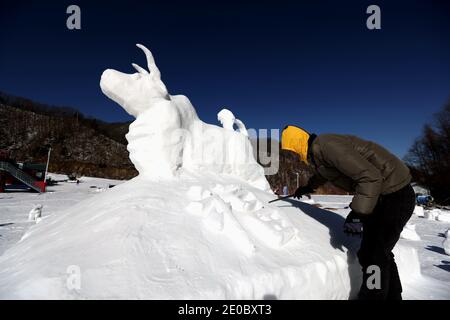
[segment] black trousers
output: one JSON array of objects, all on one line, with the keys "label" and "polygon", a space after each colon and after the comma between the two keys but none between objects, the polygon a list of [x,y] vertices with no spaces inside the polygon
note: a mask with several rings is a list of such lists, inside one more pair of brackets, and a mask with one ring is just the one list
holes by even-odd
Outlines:
[{"label": "black trousers", "polygon": [[[415,194],[410,184],[400,190],[390,194],[380,196],[377,204],[373,212],[364,223],[363,228],[363,236],[360,249],[358,252],[358,257],[363,273],[363,282],[358,297],[360,299],[398,300],[401,299],[402,288],[400,279],[392,250],[400,238],[400,234],[413,213],[415,205]],[[375,278],[378,277],[379,281]]]}]

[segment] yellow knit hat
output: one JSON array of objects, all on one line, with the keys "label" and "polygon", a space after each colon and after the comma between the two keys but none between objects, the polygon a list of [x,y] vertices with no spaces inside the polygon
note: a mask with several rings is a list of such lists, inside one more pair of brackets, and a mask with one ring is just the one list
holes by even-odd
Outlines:
[{"label": "yellow knit hat", "polygon": [[289,125],[283,129],[281,137],[281,149],[285,150],[289,150],[294,152],[298,154],[303,162],[308,163],[307,159],[308,145],[308,140],[310,135],[304,130],[298,127]]}]

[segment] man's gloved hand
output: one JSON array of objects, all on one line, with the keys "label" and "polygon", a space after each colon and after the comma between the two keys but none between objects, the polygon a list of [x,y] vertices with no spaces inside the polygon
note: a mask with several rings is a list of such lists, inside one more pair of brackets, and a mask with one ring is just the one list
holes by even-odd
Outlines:
[{"label": "man's gloved hand", "polygon": [[344,226],[344,232],[348,235],[361,235],[363,231],[363,224],[366,217],[365,215],[356,212],[352,210],[348,215],[345,221]]},{"label": "man's gloved hand", "polygon": [[309,186],[298,187],[294,194],[294,198],[300,199],[303,195],[307,195],[309,199],[310,198],[309,194],[314,192],[314,190]]}]

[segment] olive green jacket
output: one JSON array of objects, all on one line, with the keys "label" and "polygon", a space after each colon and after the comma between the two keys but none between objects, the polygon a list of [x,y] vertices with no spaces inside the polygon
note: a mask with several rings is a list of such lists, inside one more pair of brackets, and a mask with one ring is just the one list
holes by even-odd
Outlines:
[{"label": "olive green jacket", "polygon": [[313,189],[327,181],[349,192],[354,192],[354,197],[350,206],[352,210],[364,214],[370,214],[376,206],[379,196],[397,191],[409,184],[411,180],[409,169],[402,161],[378,144],[349,135],[329,134],[324,134],[319,136],[311,135],[309,143],[308,156],[316,171],[316,175],[311,179],[309,184]]}]

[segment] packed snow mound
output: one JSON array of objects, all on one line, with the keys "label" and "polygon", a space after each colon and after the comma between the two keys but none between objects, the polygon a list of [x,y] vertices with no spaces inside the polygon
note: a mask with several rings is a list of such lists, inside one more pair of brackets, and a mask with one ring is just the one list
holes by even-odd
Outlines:
[{"label": "packed snow mound", "polygon": [[33,209],[29,212],[28,219],[28,220],[32,221],[36,221],[36,222],[41,218],[42,214],[42,210],[43,206],[40,204],[38,204],[33,207]]},{"label": "packed snow mound", "polygon": [[436,220],[436,219],[440,213],[440,210],[436,209],[427,209],[429,210],[424,210],[424,218],[428,219],[429,220]]},{"label": "packed snow mound", "polygon": [[433,208],[433,209],[424,210],[424,217],[428,219],[429,220],[434,220],[442,222],[446,222],[449,223],[450,221],[450,211],[446,210],[442,210],[437,208]]},{"label": "packed snow mound", "polygon": [[443,246],[444,250],[447,255],[450,255],[450,229],[448,229],[445,233],[445,240],[443,242]]},{"label": "packed snow mound", "polygon": [[[0,299],[259,299],[270,298],[285,299],[347,299],[355,296],[359,288],[361,272],[355,255],[361,239],[347,236],[342,232],[343,216],[294,200],[279,202],[275,205],[267,204],[275,196],[231,177],[217,179],[213,174],[195,175],[183,173],[177,182],[165,181],[158,183],[139,177],[96,195],[56,215],[50,216],[30,229],[18,244],[0,256]],[[422,279],[415,249],[396,246],[396,257],[405,287],[409,278],[412,284]],[[78,281],[72,282],[74,275],[79,275]],[[418,293],[418,298],[427,298],[422,294]]]},{"label": "packed snow mound", "polygon": [[[69,299],[260,299],[271,296],[279,299],[304,298],[347,299],[355,283],[359,286],[358,272],[359,268],[349,239],[338,239],[339,249],[330,244],[329,229],[295,207],[287,208],[265,205],[274,196],[234,178],[215,179],[213,175],[192,176],[183,174],[177,182],[166,181],[158,183],[139,177],[100,194],[32,227],[19,243],[0,257],[0,298]],[[80,271],[81,279],[79,289],[67,285],[73,268]]]},{"label": "packed snow mound", "polygon": [[408,223],[404,228],[400,236],[403,239],[415,241],[420,241],[421,239],[419,235],[418,235],[416,231],[416,227],[414,224],[410,224]]},{"label": "packed snow mound", "polygon": [[413,213],[417,216],[420,217],[424,217],[424,210],[422,206],[418,206],[416,205]]},{"label": "packed snow mound", "polygon": [[442,209],[441,212],[437,217],[436,220],[439,221],[443,222],[450,223],[450,212],[446,211],[448,212],[442,212]]},{"label": "packed snow mound", "polygon": [[[131,159],[139,171],[138,177],[89,198],[32,226],[17,244],[0,256],[0,298],[63,299],[344,299],[355,296],[360,286],[361,272],[355,255],[360,239],[346,236],[342,231],[344,219],[341,215],[315,207],[301,201],[289,200],[269,204],[275,197],[269,188],[262,169],[254,159],[248,137],[241,133],[201,122],[187,97],[169,95],[150,51],[139,44],[147,56],[148,70],[133,64],[138,73],[130,75],[107,69],[101,79],[101,90],[136,118],[126,136]],[[415,250],[397,246],[400,273],[407,269],[410,279],[422,279]]]}]

